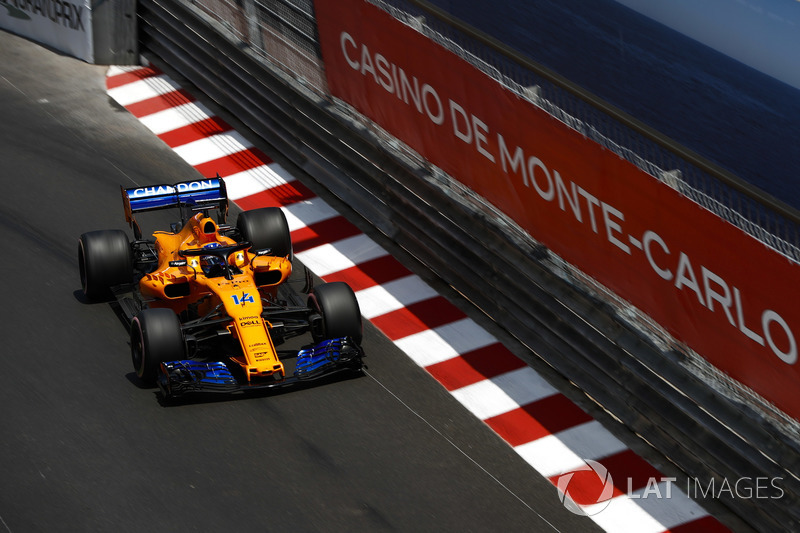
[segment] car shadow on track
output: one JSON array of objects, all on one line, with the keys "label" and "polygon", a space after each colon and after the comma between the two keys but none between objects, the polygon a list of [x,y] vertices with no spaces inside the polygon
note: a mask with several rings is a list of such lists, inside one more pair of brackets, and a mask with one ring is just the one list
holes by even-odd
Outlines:
[{"label": "car shadow on track", "polygon": [[276,396],[313,388],[316,388],[361,378],[365,375],[363,370],[351,370],[338,373],[303,383],[298,383],[290,387],[265,389],[258,389],[250,391],[239,391],[231,393],[213,393],[203,392],[190,393],[178,398],[166,398],[157,387],[143,386],[135,372],[128,373],[125,377],[133,385],[143,391],[150,391],[161,406],[165,408],[169,408],[201,404],[207,404],[264,398]]}]

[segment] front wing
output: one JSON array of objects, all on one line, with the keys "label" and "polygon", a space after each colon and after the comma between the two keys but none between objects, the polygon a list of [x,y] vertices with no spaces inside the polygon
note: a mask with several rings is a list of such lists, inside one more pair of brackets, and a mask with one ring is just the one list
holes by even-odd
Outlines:
[{"label": "front wing", "polygon": [[363,368],[363,350],[347,336],[341,338],[323,341],[310,348],[300,350],[297,355],[296,367],[293,375],[281,379],[255,380],[250,382],[237,378],[226,363],[221,361],[207,362],[192,360],[184,360],[162,363],[158,381],[159,389],[165,399],[175,398],[190,393],[231,393],[262,389],[294,386],[330,376],[343,371],[357,371]]}]

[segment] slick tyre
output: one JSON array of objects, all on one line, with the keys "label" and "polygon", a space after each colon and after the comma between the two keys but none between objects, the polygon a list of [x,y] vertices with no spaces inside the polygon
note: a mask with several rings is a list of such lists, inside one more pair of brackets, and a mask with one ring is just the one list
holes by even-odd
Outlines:
[{"label": "slick tyre", "polygon": [[239,214],[237,221],[237,227],[243,239],[252,243],[254,250],[270,249],[273,256],[288,257],[291,262],[293,252],[289,228],[284,213],[278,207],[266,207],[243,212]]},{"label": "slick tyre", "polygon": [[186,349],[185,341],[177,315],[171,309],[155,308],[149,308],[141,311],[132,321],[130,329],[130,338],[132,362],[138,378],[145,387],[153,386],[156,382],[161,363],[185,359]]},{"label": "slick tyre", "polygon": [[133,275],[133,252],[126,233],[120,230],[101,230],[85,233],[79,238],[78,249],[79,270],[83,292],[88,300],[97,301],[104,301],[112,298],[111,287],[131,282]]},{"label": "slick tyre", "polygon": [[352,289],[345,282],[332,282],[315,287],[309,298],[308,306],[320,314],[323,321],[324,336],[316,341],[348,336],[357,344],[361,344],[363,334],[360,310],[358,302]]}]

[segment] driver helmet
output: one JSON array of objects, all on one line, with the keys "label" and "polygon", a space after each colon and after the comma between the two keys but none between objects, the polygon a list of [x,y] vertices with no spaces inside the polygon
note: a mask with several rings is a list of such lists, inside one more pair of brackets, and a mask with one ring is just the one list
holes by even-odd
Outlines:
[{"label": "driver helmet", "polygon": [[[203,271],[207,275],[212,275],[220,273],[226,262],[221,257],[212,255],[204,255],[200,257],[200,265]],[[205,244],[202,248],[205,249],[221,248],[222,244],[215,242]]]}]

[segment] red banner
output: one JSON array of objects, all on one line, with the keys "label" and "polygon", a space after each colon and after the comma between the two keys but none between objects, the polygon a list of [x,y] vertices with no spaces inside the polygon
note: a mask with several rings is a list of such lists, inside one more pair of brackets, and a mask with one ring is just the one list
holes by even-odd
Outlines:
[{"label": "red banner", "polygon": [[639,308],[717,367],[752,388],[799,420],[800,406],[797,336],[800,326],[798,275],[800,267],[634,166],[503,87],[465,61],[364,0],[316,1],[321,47],[331,91],[502,210],[548,248]]}]

